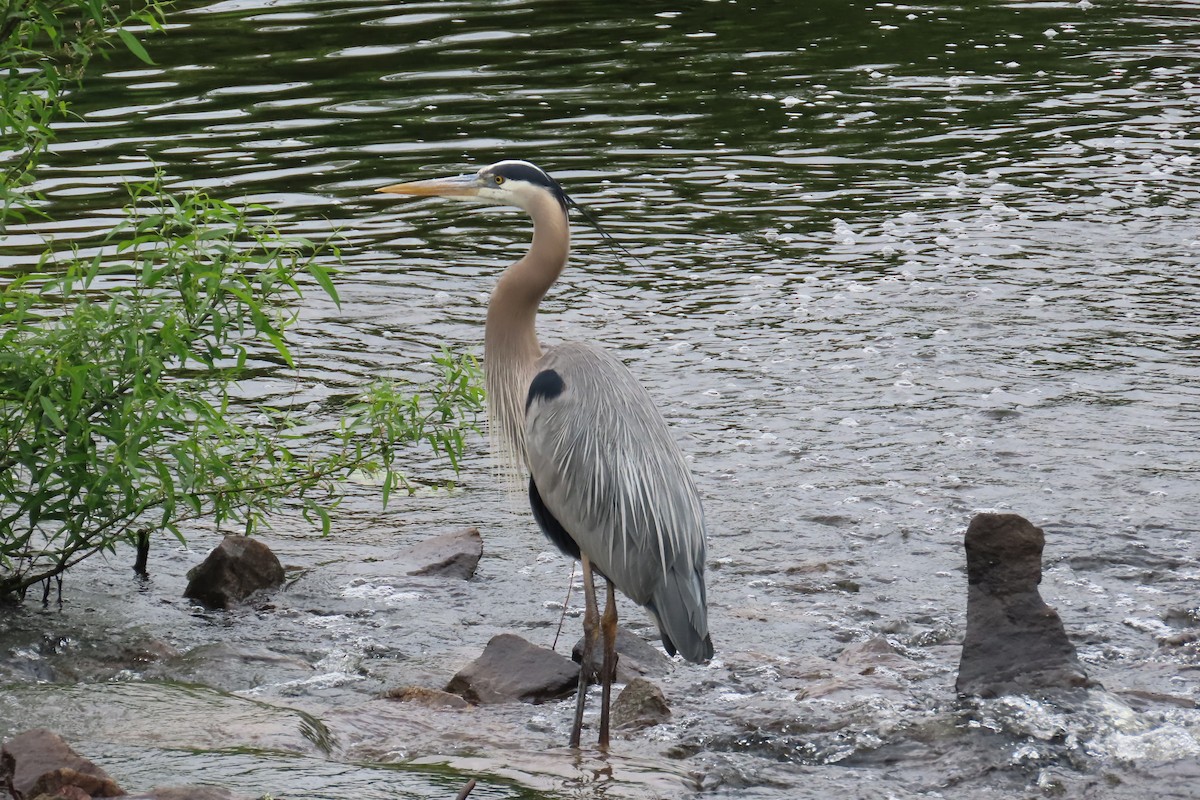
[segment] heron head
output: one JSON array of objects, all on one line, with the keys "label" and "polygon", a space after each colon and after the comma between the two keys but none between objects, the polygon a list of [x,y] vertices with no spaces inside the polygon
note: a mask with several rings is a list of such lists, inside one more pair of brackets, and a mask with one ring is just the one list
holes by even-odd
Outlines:
[{"label": "heron head", "polygon": [[531,204],[541,197],[550,196],[566,211],[569,200],[561,186],[542,169],[526,161],[504,160],[484,167],[475,173],[452,177],[430,179],[390,185],[377,189],[378,192],[416,196],[436,196],[454,199],[516,206],[528,211]]}]

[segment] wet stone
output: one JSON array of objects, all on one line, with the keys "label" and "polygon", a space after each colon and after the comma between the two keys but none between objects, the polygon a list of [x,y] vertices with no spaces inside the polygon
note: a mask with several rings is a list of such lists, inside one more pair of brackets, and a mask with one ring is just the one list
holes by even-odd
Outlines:
[{"label": "wet stone", "polygon": [[837,663],[854,669],[861,674],[869,674],[880,668],[901,669],[907,661],[896,647],[884,637],[878,636],[869,640],[849,645],[837,656]]},{"label": "wet stone", "polygon": [[671,713],[661,689],[643,678],[635,678],[627,684],[614,701],[611,711],[613,727],[625,729],[640,729],[661,724],[669,720]]},{"label": "wet stone", "polygon": [[[616,647],[618,657],[616,678],[618,682],[627,683],[638,677],[663,677],[673,668],[673,662],[666,654],[633,632],[623,627],[618,627]],[[602,639],[598,638],[591,655],[592,681],[598,680],[598,675],[603,659],[603,646]],[[583,636],[574,645],[572,652],[572,660],[577,663],[582,663]]]},{"label": "wet stone", "polygon": [[44,728],[38,728],[19,734],[8,740],[0,751],[0,784],[9,787],[23,798],[34,798],[40,795],[59,795],[70,798],[83,793],[83,797],[111,797],[125,794],[120,786],[102,769],[79,755],[58,735]]},{"label": "wet stone", "polygon": [[513,634],[500,634],[491,639],[481,656],[454,676],[444,691],[457,695],[474,704],[486,704],[518,701],[530,703],[537,703],[569,697],[575,692],[578,682],[578,667],[569,659],[546,648],[536,646]]},{"label": "wet stone", "polygon": [[967,629],[956,684],[958,693],[987,697],[1056,688],[1071,688],[1091,685],[1079,662],[1058,613],[1043,601],[1037,587],[1041,580],[1041,558],[1045,540],[1043,531],[1018,515],[984,513],[972,518],[965,537],[968,573]]},{"label": "wet stone", "polygon": [[420,686],[402,686],[388,691],[383,695],[386,699],[419,704],[431,708],[451,708],[455,709],[468,707],[469,703],[461,696],[444,691]]},{"label": "wet stone", "polygon": [[45,793],[37,795],[33,800],[92,800],[92,796],[87,792],[77,786],[69,785],[60,787],[51,793]]},{"label": "wet stone", "polygon": [[470,527],[460,531],[433,537],[418,543],[399,554],[401,562],[416,565],[407,571],[408,575],[442,576],[466,580],[474,575],[483,550],[483,542],[478,528]]},{"label": "wet stone", "polygon": [[908,698],[911,684],[922,679],[919,666],[886,637],[877,636],[867,640],[849,644],[837,655],[835,663],[817,661],[800,676],[806,681],[796,695],[796,701],[821,700],[834,701],[872,696],[878,698],[895,698],[899,703]]},{"label": "wet stone", "polygon": [[281,586],[285,576],[283,567],[272,551],[260,541],[249,537],[232,535],[226,537],[201,564],[188,572],[189,582],[183,596],[197,601],[210,608],[228,608],[257,591]]},{"label": "wet stone", "polygon": [[223,788],[203,785],[183,785],[178,786],[155,787],[146,793],[127,796],[121,800],[238,800],[239,796]]},{"label": "wet stone", "polygon": [[264,670],[270,670],[274,681],[303,680],[313,675],[314,667],[301,659],[256,645],[215,642],[210,644],[200,645],[171,660],[151,665],[144,670],[146,676],[154,679],[179,681],[187,683],[199,683],[229,691],[248,690],[260,684]]},{"label": "wet stone", "polygon": [[1172,634],[1158,638],[1157,642],[1162,647],[1173,648],[1184,647],[1195,642],[1200,641],[1200,630],[1190,630]]}]

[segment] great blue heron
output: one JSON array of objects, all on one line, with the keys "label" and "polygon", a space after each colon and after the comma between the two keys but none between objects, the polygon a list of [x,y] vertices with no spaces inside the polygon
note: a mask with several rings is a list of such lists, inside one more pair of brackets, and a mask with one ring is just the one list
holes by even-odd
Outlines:
[{"label": "great blue heron", "polygon": [[569,251],[568,205],[576,205],[550,175],[528,162],[507,160],[486,167],[473,174],[398,184],[380,188],[379,192],[473,200],[520,207],[532,218],[534,229],[530,251],[502,273],[491,296],[486,319],[484,364],[493,447],[501,458],[517,466],[523,461],[530,473],[529,496],[534,517],[546,536],[564,553],[582,562],[585,596],[584,649],[570,746],[578,748],[588,676],[598,619],[593,570],[606,579],[607,595],[603,621],[602,701],[599,744],[608,747],[611,684],[615,675],[617,620],[614,586],[647,610],[656,621],[666,650],[698,664],[712,658],[713,648],[708,631],[704,575],[706,544],[702,506],[687,466],[653,400],[619,359],[593,344],[574,342],[541,348],[534,328],[539,302],[561,274]]}]

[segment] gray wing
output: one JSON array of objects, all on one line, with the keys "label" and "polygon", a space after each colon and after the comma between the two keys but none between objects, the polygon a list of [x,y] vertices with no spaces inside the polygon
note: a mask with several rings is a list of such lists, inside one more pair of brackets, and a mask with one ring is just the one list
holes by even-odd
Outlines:
[{"label": "gray wing", "polygon": [[526,440],[528,468],[544,505],[594,565],[625,594],[654,614],[669,652],[676,648],[691,661],[704,661],[713,654],[707,628],[704,570],[706,546],[702,506],[684,459],[650,396],[620,361],[599,348],[571,342],[554,347],[539,360],[526,405]]}]

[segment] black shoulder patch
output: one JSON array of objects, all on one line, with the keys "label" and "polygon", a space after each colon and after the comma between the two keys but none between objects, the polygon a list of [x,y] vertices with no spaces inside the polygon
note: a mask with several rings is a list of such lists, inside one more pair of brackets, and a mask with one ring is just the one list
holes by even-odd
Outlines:
[{"label": "black shoulder patch", "polygon": [[551,368],[540,372],[534,377],[530,384],[524,411],[528,413],[530,407],[535,398],[545,401],[552,400],[560,395],[565,389],[565,383],[557,372]]}]

